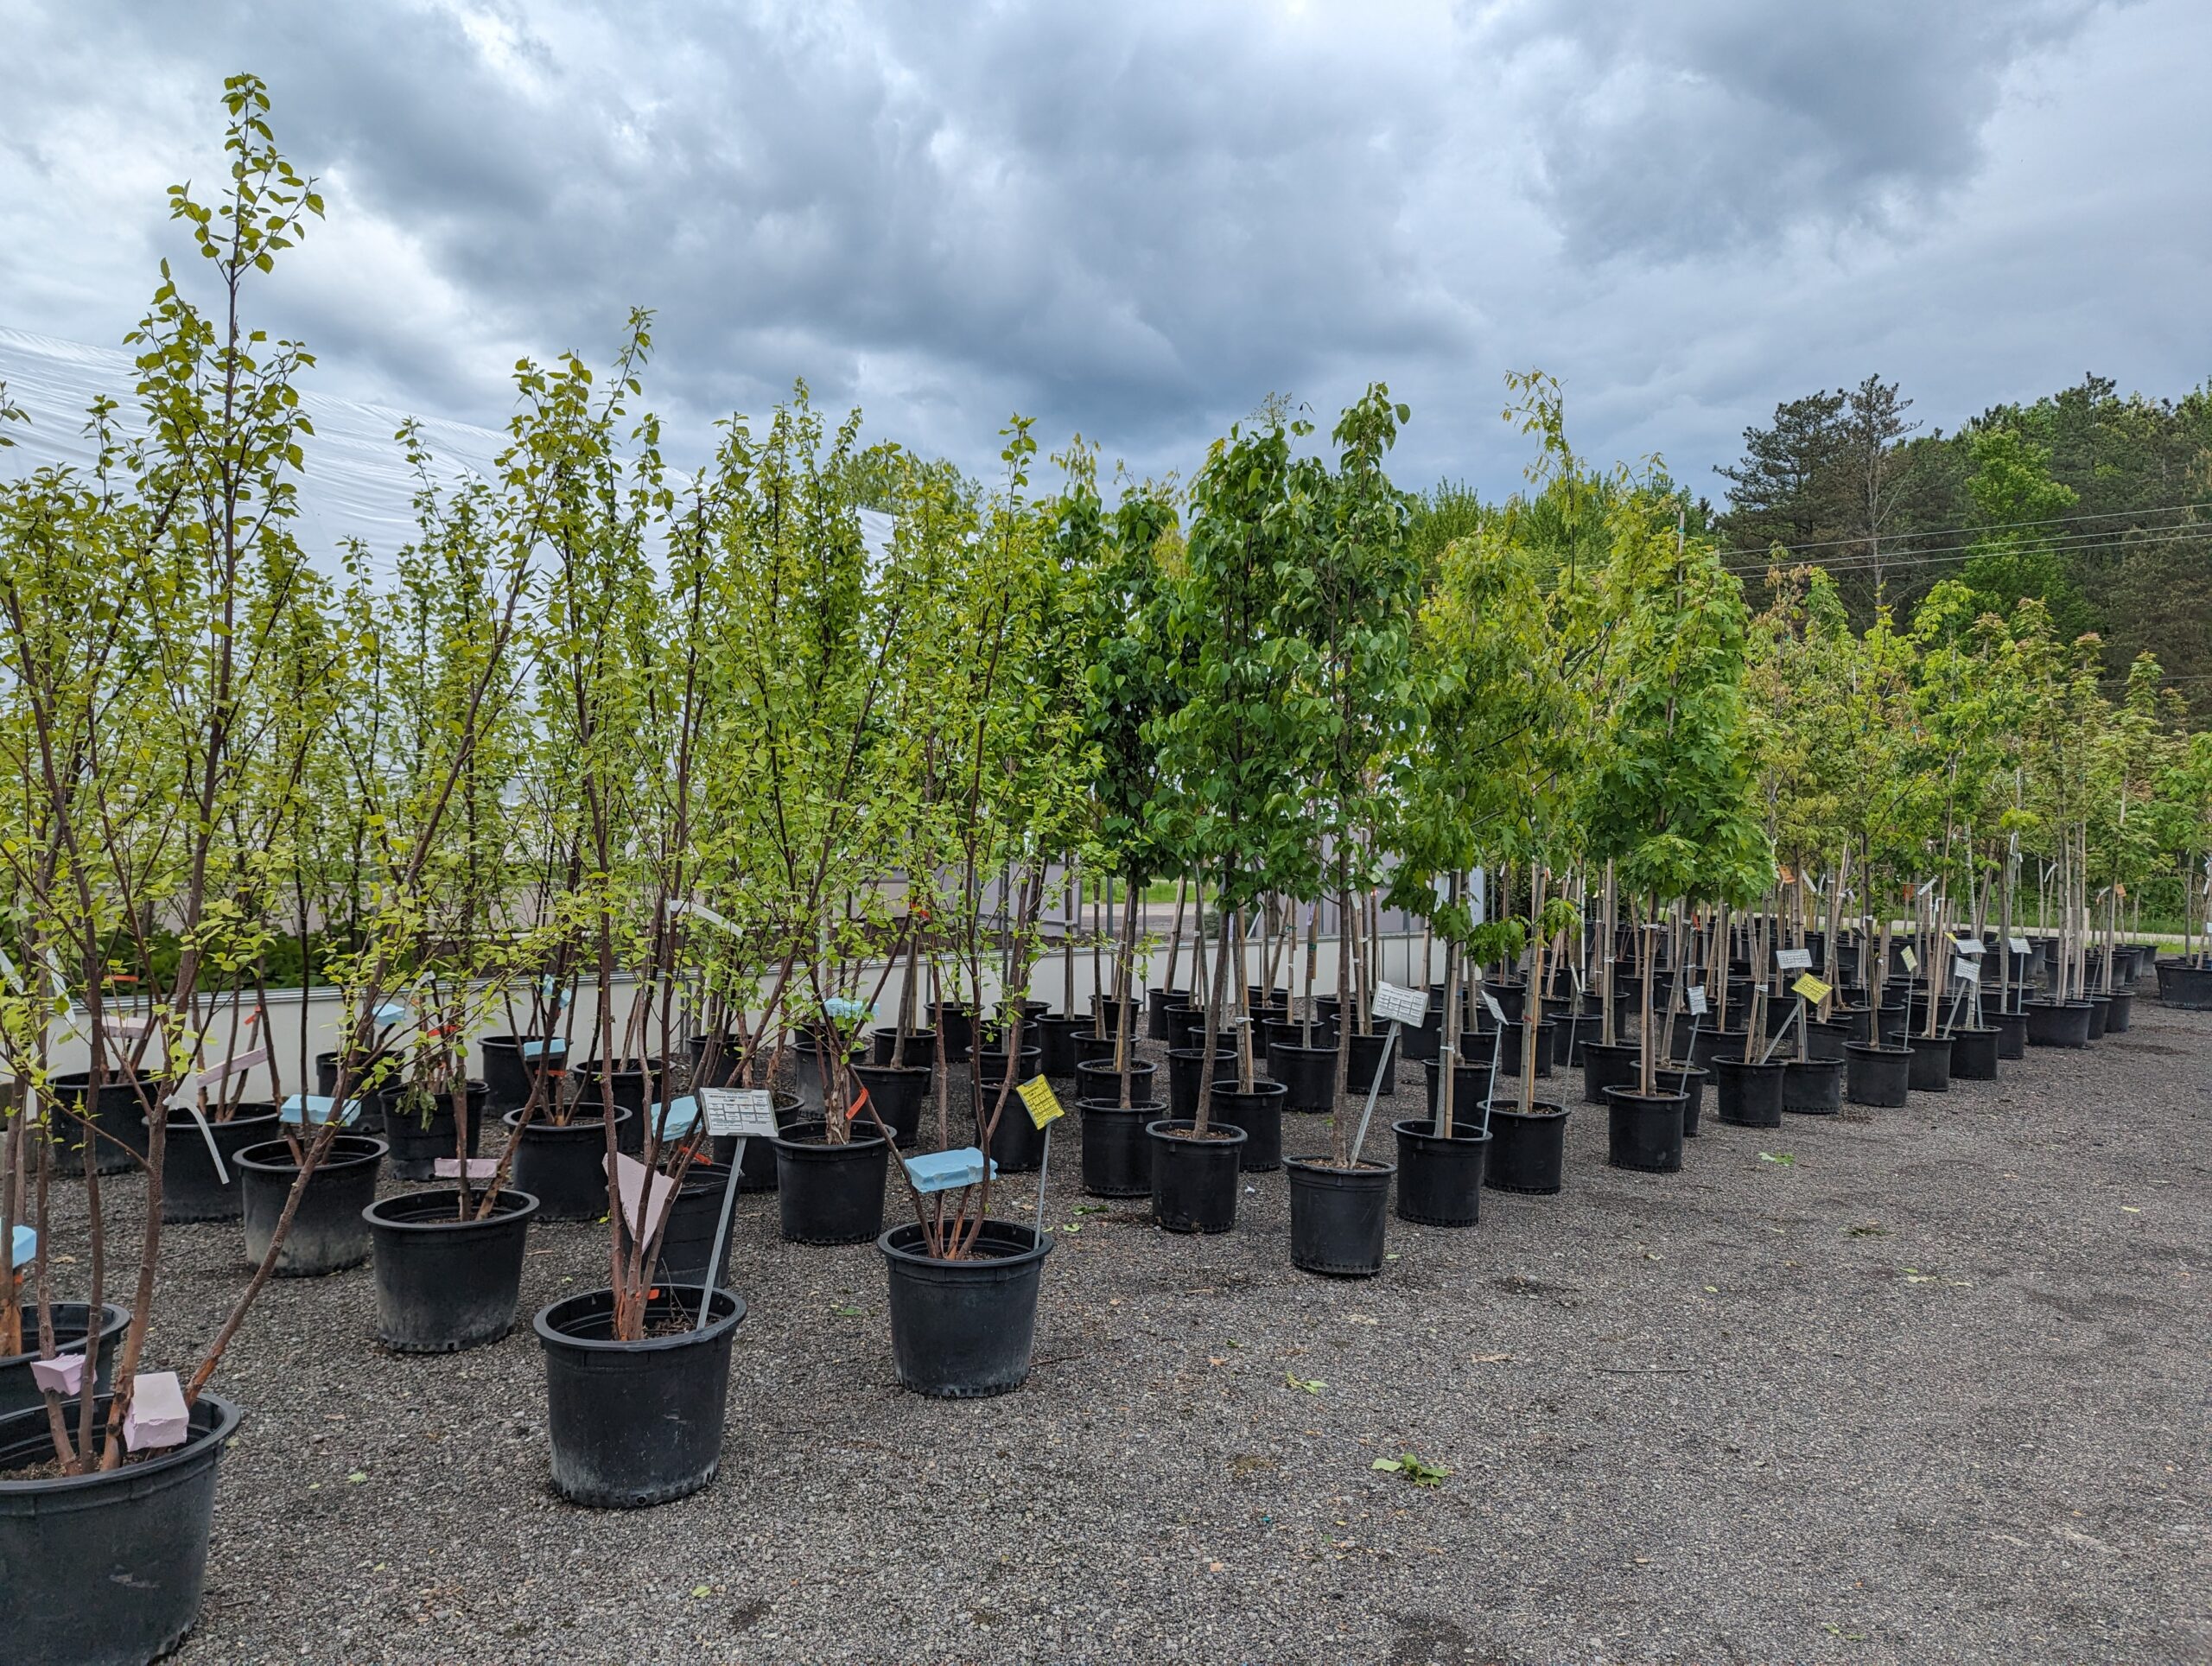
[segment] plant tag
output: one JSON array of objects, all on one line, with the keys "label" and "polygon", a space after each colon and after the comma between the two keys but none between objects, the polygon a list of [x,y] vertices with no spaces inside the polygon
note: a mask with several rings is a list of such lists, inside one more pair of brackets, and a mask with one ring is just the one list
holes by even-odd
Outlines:
[{"label": "plant tag", "polygon": [[[633,1237],[641,1242],[650,1238],[676,1194],[676,1178],[648,1168],[644,1162],[620,1152],[614,1157],[618,1193],[620,1198],[624,1218]],[[644,1218],[640,1225],[641,1209]]]},{"label": "plant tag", "polygon": [[1901,950],[1900,957],[1904,965],[1908,972],[1916,972],[1920,963],[1916,952],[1911,947],[1908,946]]},{"label": "plant tag", "polygon": [[1494,1021],[1502,1026],[1507,1021],[1501,1005],[1486,988],[1478,991],[1482,1001]]},{"label": "plant tag", "polygon": [[1694,1016],[1701,1017],[1708,1013],[1708,1003],[1705,988],[1701,985],[1689,987],[1685,993],[1688,1010]]},{"label": "plant tag", "polygon": [[378,1028],[389,1028],[404,1022],[410,1014],[404,1003],[393,1002],[385,1003],[378,1007],[372,1014],[372,1021]]},{"label": "plant tag", "polygon": [[688,914],[724,932],[734,933],[736,929],[726,917],[708,905],[690,900],[671,899],[667,906],[667,912],[672,918]]},{"label": "plant tag", "polygon": [[1426,1021],[1427,1011],[1427,995],[1380,981],[1373,992],[1370,1011],[1373,1018],[1418,1027]]},{"label": "plant tag", "polygon": [[280,1108],[280,1123],[293,1124],[336,1122],[341,1126],[351,1125],[358,1117],[359,1107],[357,1102],[350,1101],[339,1107],[329,1096],[295,1094],[286,1097]]},{"label": "plant tag", "polygon": [[523,1040],[518,1048],[519,1056],[525,1059],[537,1057],[549,1053],[557,1057],[565,1055],[568,1045],[564,1037],[544,1038]]},{"label": "plant tag", "polygon": [[1573,987],[1578,996],[1583,995],[1586,990],[1580,967],[1571,961],[1568,965],[1568,969]]},{"label": "plant tag", "polygon": [[[903,1160],[912,1185],[918,1192],[932,1193],[977,1185],[985,1178],[987,1162],[980,1148],[970,1147],[925,1154]],[[995,1178],[997,1167],[995,1161],[988,1163],[988,1173]]]},{"label": "plant tag", "polygon": [[1932,877],[1919,886],[1913,894],[1916,898],[1924,898],[1931,892],[1936,882],[1936,878]]},{"label": "plant tag", "polygon": [[1809,969],[1811,963],[1810,951],[1802,948],[1779,948],[1776,950],[1774,958],[1778,971],[1804,971]]},{"label": "plant tag", "polygon": [[20,1267],[35,1257],[36,1252],[38,1241],[36,1230],[27,1225],[17,1224],[11,1234],[10,1268]]},{"label": "plant tag", "polygon": [[772,1138],[779,1132],[771,1091],[764,1089],[701,1089],[698,1096],[704,1107],[709,1132],[715,1136],[760,1137]]},{"label": "plant tag", "polygon": [[1980,965],[1977,961],[1961,957],[1955,958],[1952,970],[1954,978],[1962,982],[1978,982],[1980,976]]},{"label": "plant tag", "polygon": [[131,1406],[124,1421],[126,1447],[133,1452],[181,1446],[188,1434],[188,1415],[177,1374],[174,1372],[141,1373],[132,1378]]},{"label": "plant tag", "polygon": [[[499,1167],[499,1159],[486,1157],[466,1158],[467,1179],[472,1182],[487,1181],[495,1177]],[[434,1177],[439,1179],[457,1179],[461,1177],[461,1165],[463,1160],[456,1157],[440,1157],[434,1160]]]},{"label": "plant tag", "polygon": [[645,1120],[647,1132],[664,1141],[678,1140],[691,1132],[700,1120],[699,1104],[695,1096],[683,1095],[668,1103],[664,1110],[662,1103],[655,1102],[647,1108]]},{"label": "plant tag", "polygon": [[31,1362],[31,1374],[40,1391],[73,1396],[81,1391],[86,1356],[81,1352],[59,1354],[52,1359],[35,1359]]},{"label": "plant tag", "polygon": [[2005,938],[2005,942],[2010,945],[2013,953],[2017,955],[2031,954],[2035,952],[2034,945],[2023,937]]},{"label": "plant tag", "polygon": [[1802,974],[1790,985],[1791,990],[1807,1001],[1816,1004],[1832,994],[1832,987],[1808,971]]},{"label": "plant tag", "polygon": [[1986,945],[1977,938],[1953,939],[1953,946],[1957,955],[1979,959],[1986,951]]},{"label": "plant tag", "polygon": [[212,1085],[230,1076],[266,1063],[270,1056],[268,1048],[264,1046],[230,1059],[202,1073],[199,1079],[201,1084]]},{"label": "plant tag", "polygon": [[1065,1114],[1045,1075],[1040,1074],[1018,1084],[1016,1089],[1035,1128],[1042,1131],[1050,1123]]}]

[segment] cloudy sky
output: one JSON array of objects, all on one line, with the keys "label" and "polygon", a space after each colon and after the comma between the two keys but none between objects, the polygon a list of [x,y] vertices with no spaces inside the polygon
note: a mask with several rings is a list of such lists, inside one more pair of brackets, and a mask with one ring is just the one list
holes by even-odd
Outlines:
[{"label": "cloudy sky", "polygon": [[327,5],[0,0],[0,327],[112,345],[143,307],[158,258],[185,247],[163,207],[168,182],[217,179],[221,77],[248,67],[271,83],[279,143],[324,182],[329,219],[264,289],[263,317],[319,351],[321,390],[466,423],[503,421],[512,361],[572,347],[603,359],[632,303],[659,311],[650,397],[692,447],[720,413],[763,410],[799,375],[829,404],[862,405],[872,429],[984,471],[1009,411],[1034,415],[1048,446],[1077,429],[1141,471],[1191,467],[1210,436],[1279,390],[1329,414],[1376,378],[1415,408],[1395,472],[1408,485],[1455,476],[1494,491],[1515,483],[1526,444],[1498,419],[1504,371],[1538,366],[1566,382],[1573,437],[1601,460],[1658,454],[1699,488],[1777,400],[1878,372],[1901,380],[1932,425],[2101,372],[2149,393],[2177,394],[2212,373],[2212,142],[2201,114],[2212,12],[2197,0],[1468,0],[1461,4],[1313,0],[604,5],[378,0]]}]

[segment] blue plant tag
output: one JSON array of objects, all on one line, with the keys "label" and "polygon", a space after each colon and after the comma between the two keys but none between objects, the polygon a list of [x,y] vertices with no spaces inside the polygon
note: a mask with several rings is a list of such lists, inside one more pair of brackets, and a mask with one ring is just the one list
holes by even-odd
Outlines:
[{"label": "blue plant tag", "polygon": [[397,1002],[387,1002],[376,1008],[372,1015],[374,1024],[380,1028],[394,1027],[404,1021],[409,1017],[409,1011],[404,1004]]},{"label": "blue plant tag", "polygon": [[296,1093],[287,1097],[280,1109],[280,1122],[289,1124],[336,1122],[341,1126],[350,1125],[358,1118],[359,1103],[350,1101],[338,1108],[331,1097],[320,1095],[303,1095]]},{"label": "blue plant tag", "polygon": [[26,1225],[18,1224],[13,1229],[10,1257],[10,1268],[20,1266],[31,1260],[35,1255],[38,1239],[35,1230]]},{"label": "blue plant tag", "polygon": [[[927,1193],[956,1189],[981,1183],[986,1172],[986,1160],[980,1148],[971,1147],[916,1156],[904,1160],[909,1178],[916,1191]],[[989,1173],[995,1178],[997,1164],[988,1163]]]},{"label": "blue plant tag", "polygon": [[549,1052],[555,1055],[564,1055],[568,1046],[565,1038],[555,1038],[525,1040],[519,1045],[519,1055],[524,1058],[535,1058]]},{"label": "blue plant tag", "polygon": [[662,1105],[657,1102],[649,1107],[646,1115],[647,1129],[659,1129],[662,1140],[680,1138],[690,1132],[700,1120],[699,1103],[695,1096],[685,1095],[677,1097],[667,1105],[664,1122]]}]

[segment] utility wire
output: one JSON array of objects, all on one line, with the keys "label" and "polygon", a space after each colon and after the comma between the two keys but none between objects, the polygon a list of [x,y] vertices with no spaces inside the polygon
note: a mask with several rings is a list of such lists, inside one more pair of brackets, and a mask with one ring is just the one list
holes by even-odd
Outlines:
[{"label": "utility wire", "polygon": [[[2212,507],[2212,501],[2141,508],[2088,512],[2012,523],[2012,527],[2069,524],[2083,521],[2180,513]],[[1983,533],[1993,529],[1972,525],[1899,533],[1900,537],[1929,537]],[[1866,544],[1868,535],[1860,535],[1781,546],[1792,551]],[[1766,550],[1748,549],[1721,551],[1722,558],[1764,556]]]},{"label": "utility wire", "polygon": [[1989,545],[1976,542],[1929,550],[1905,550],[1895,556],[1863,553],[1797,563],[1795,550],[1786,549],[1780,557],[1770,557],[1756,564],[1732,566],[1726,569],[1738,575],[1755,575],[1776,567],[1799,564],[1819,567],[1832,573],[1910,568],[1967,558],[1977,553],[2056,554],[2087,555],[2147,547],[2162,543],[2200,543],[2212,537],[2212,524],[2145,530],[2140,537],[2115,537],[2110,534],[2081,534],[2045,538],[2015,546]]}]

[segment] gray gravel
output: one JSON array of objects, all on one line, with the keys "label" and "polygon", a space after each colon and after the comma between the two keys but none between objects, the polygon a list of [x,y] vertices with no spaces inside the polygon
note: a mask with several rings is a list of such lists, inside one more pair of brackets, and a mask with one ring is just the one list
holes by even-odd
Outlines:
[{"label": "gray gravel", "polygon": [[[893,1387],[877,1252],[784,1246],[768,1196],[741,1199],[735,1280],[752,1308],[736,1346],[721,1478],[702,1496],[645,1512],[591,1513],[550,1492],[536,1307],[599,1280],[597,1228],[535,1227],[519,1326],[499,1345],[461,1356],[407,1359],[375,1345],[369,1271],[271,1287],[218,1384],[249,1414],[223,1471],[207,1608],[181,1657],[213,1661],[2212,1661],[2212,1326],[2205,1071],[2212,1021],[2142,1000],[2133,1031],[2081,1055],[2034,1052],[2004,1078],[1850,1120],[1794,1118],[1778,1133],[1709,1127],[1676,1177],[1605,1168],[1602,1110],[1576,1110],[1563,1197],[1485,1196],[1481,1225],[1460,1234],[1392,1223],[1394,1259],[1373,1282],[1325,1282],[1289,1269],[1283,1177],[1255,1176],[1234,1234],[1192,1241],[1154,1230],[1140,1202],[1083,1214],[1073,1140],[1058,1142],[1048,1218],[1070,1229],[1047,1264],[1035,1376],[1018,1395],[985,1402],[931,1403]],[[175,1364],[213,1328],[245,1269],[236,1226],[175,1228],[157,1351]],[[1431,1491],[1370,1465],[1408,1449],[1452,1472]],[[1286,1146],[1319,1145],[1320,1119],[1305,1118]]]}]

